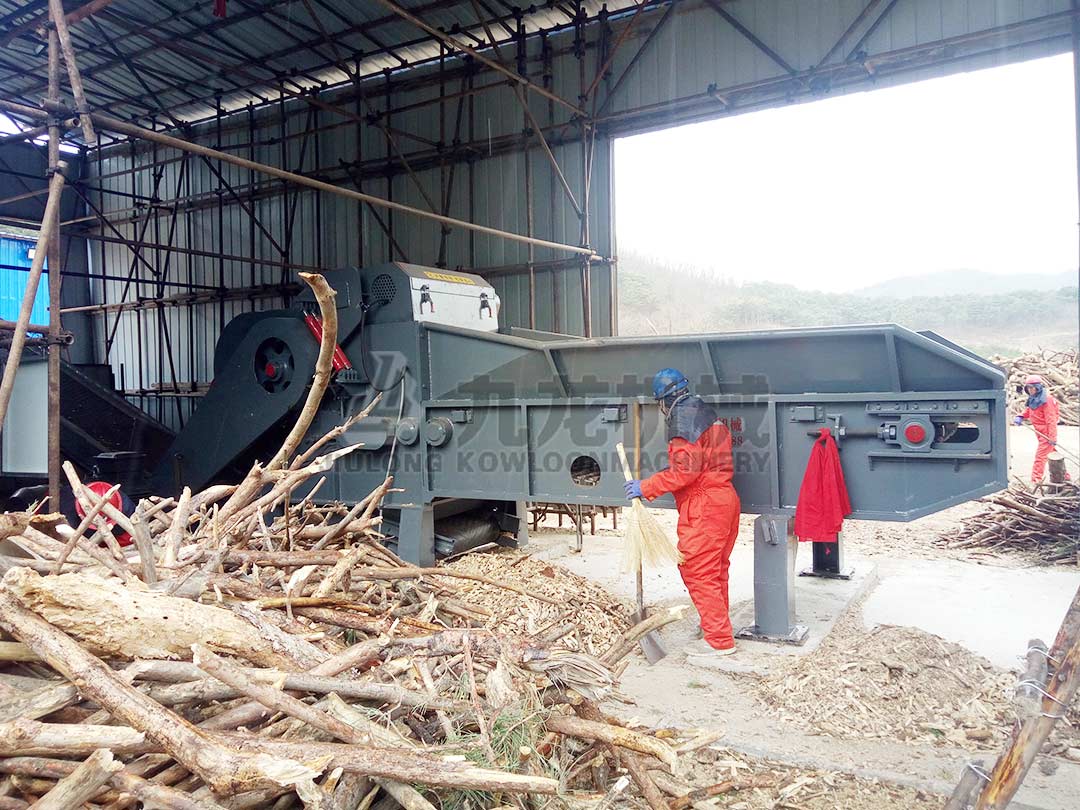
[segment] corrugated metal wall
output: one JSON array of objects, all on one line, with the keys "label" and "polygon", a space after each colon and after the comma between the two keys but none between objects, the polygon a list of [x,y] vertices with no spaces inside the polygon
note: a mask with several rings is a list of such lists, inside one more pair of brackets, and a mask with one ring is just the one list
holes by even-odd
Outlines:
[{"label": "corrugated metal wall", "polygon": [[[89,249],[92,265],[121,280],[94,281],[93,298],[103,304],[188,294],[206,299],[158,309],[111,310],[101,315],[99,356],[151,414],[177,426],[211,377],[214,344],[223,324],[239,312],[283,305],[283,295],[253,292],[219,302],[217,293],[294,281],[297,265],[328,268],[400,259],[484,272],[499,289],[505,323],[578,334],[584,333],[583,288],[590,292],[592,334],[612,333],[615,294],[612,267],[600,262],[585,272],[578,258],[456,228],[445,235],[437,223],[298,188],[140,143],[111,150],[88,168],[106,188],[135,197],[100,195],[98,202],[123,237],[188,248],[194,255],[144,249],[139,260],[128,246],[98,241]],[[614,257],[611,139],[618,135],[1064,50],[1068,47],[1068,0],[879,0],[740,0],[733,2],[686,1],[647,7],[618,51],[596,98],[585,103],[597,122],[596,138],[587,150],[579,124],[560,106],[532,94],[531,110],[543,128],[574,197],[588,201],[589,244],[599,256]],[[359,121],[294,100],[228,116],[196,130],[199,142],[419,208],[553,241],[580,244],[582,224],[543,152],[537,147],[512,89],[495,72],[447,57],[443,63],[363,81],[367,107],[351,89],[324,93],[320,99],[353,110]],[[585,48],[576,48],[574,30],[526,41],[529,78],[577,105],[629,18],[626,12],[608,24],[583,27]],[[150,390],[176,384],[184,397],[159,397]],[[503,60],[519,65],[513,45],[502,46]],[[217,181],[215,170],[235,189],[230,192]],[[125,281],[134,270],[140,282]]]}]

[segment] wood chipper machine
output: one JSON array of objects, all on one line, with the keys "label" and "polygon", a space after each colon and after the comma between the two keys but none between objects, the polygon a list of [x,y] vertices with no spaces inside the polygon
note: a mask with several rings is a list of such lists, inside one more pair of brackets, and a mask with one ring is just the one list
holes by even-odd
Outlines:
[{"label": "wood chipper machine", "polygon": [[[338,462],[317,497],[355,502],[392,474],[396,490],[383,501],[384,531],[394,538],[399,556],[425,566],[441,555],[495,540],[523,543],[527,537],[526,502],[625,505],[617,442],[639,448],[643,477],[667,465],[663,419],[649,395],[652,376],[659,368],[676,367],[688,376],[694,392],[713,404],[734,435],[735,486],[746,512],[757,513],[755,552],[756,622],[761,636],[796,640],[792,594],[794,544],[788,528],[812,444],[823,426],[836,438],[855,519],[909,521],[1007,486],[1005,376],[999,368],[939,336],[887,324],[674,336],[587,339],[499,326],[499,298],[484,278],[468,273],[396,263],[325,273],[336,293],[340,351],[335,354],[335,376],[308,434],[308,443],[344,421],[382,391],[380,405],[338,440],[341,446],[362,441],[363,447]],[[171,493],[243,474],[254,459],[271,456],[305,400],[319,347],[312,321],[319,310],[309,292],[288,309],[242,314],[226,326],[216,347],[214,383],[145,485],[147,490]],[[669,496],[655,505],[674,506]]]}]

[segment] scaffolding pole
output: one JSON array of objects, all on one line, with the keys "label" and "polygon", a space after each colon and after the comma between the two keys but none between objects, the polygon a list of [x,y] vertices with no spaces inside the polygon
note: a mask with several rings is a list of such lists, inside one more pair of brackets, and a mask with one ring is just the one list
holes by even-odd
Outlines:
[{"label": "scaffolding pole", "polygon": [[[56,172],[50,181],[45,213],[39,233],[18,317],[14,325],[13,333],[0,387],[0,431],[3,427],[17,372],[20,364],[41,275],[57,218],[53,213],[58,213],[64,181],[62,172]],[[50,278],[54,273],[50,267]]]},{"label": "scaffolding pole", "polygon": [[[54,112],[49,116],[48,167],[50,174],[50,186],[55,180],[57,189],[54,207],[45,213],[50,237],[47,243],[48,265],[49,330],[50,341],[47,352],[48,419],[47,424],[47,461],[50,507],[54,512],[60,509],[61,456],[60,441],[60,369],[61,297],[60,208],[63,186],[63,177],[60,156],[61,118]],[[56,105],[60,103],[60,37],[55,27],[48,31],[49,81],[48,100]],[[71,67],[73,74],[77,73],[72,55]],[[47,223],[43,219],[43,231]]]}]

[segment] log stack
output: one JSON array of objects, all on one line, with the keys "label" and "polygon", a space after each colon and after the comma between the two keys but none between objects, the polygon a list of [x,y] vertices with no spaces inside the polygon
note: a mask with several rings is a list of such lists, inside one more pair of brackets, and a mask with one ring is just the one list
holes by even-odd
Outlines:
[{"label": "log stack", "polygon": [[996,355],[990,358],[991,362],[1004,368],[1008,376],[1007,391],[1009,414],[1021,413],[1026,406],[1027,395],[1022,390],[1024,381],[1029,375],[1038,374],[1045,380],[1048,391],[1060,404],[1060,424],[1073,426],[1080,425],[1080,357],[1076,349],[1062,351],[1041,350],[1012,358]]},{"label": "log stack", "polygon": [[988,505],[986,509],[963,519],[960,528],[941,537],[940,543],[952,549],[978,548],[997,553],[1021,553],[1047,565],[1077,565],[1080,546],[1080,489],[1073,481],[1052,486],[1045,492],[1029,490],[1021,484],[1014,484],[1009,490],[981,499]]},{"label": "log stack", "polygon": [[[105,521],[111,509],[67,470],[89,518],[73,528],[61,515],[5,515],[0,530],[25,557],[6,555],[0,594],[0,624],[10,637],[0,648],[0,773],[6,774],[0,807],[22,807],[79,785],[94,803],[120,809],[146,803],[163,807],[434,807],[472,797],[472,807],[495,806],[512,795],[562,793],[586,807],[611,785],[594,782],[594,771],[616,780],[620,770],[636,774],[628,792],[654,791],[650,768],[672,775],[677,765],[672,745],[649,734],[624,728],[600,713],[594,702],[609,694],[620,655],[632,647],[633,628],[618,634],[600,657],[559,647],[554,640],[488,628],[490,613],[461,596],[476,585],[524,600],[521,586],[451,567],[423,569],[402,562],[380,541],[377,507],[391,479],[352,509],[289,496],[349,449],[268,472],[257,465],[241,485],[141,501],[132,517],[119,516],[136,542],[124,549],[115,543]],[[566,773],[585,752],[597,766]],[[559,625],[574,624],[569,608]]]}]

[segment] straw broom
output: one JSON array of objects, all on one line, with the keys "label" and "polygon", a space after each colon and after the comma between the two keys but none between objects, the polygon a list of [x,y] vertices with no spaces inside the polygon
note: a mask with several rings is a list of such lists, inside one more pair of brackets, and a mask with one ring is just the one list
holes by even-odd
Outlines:
[{"label": "straw broom", "polygon": [[[682,556],[650,511],[645,507],[640,498],[633,498],[630,506],[624,510],[624,518],[626,526],[623,565],[623,572],[637,571],[643,563],[656,566],[673,562],[680,565],[683,561]],[[634,479],[621,441],[616,446],[627,483]]]}]

